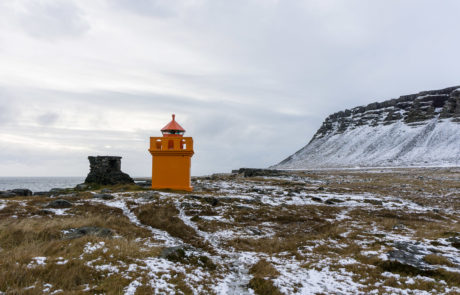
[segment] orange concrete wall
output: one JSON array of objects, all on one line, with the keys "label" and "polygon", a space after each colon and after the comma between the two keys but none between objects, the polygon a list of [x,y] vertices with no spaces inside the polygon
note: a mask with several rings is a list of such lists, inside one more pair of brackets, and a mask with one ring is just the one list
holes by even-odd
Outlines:
[{"label": "orange concrete wall", "polygon": [[193,155],[193,139],[190,137],[150,137],[150,148],[149,150],[152,155],[152,188],[157,189],[168,189],[192,191],[190,179],[191,159]]}]

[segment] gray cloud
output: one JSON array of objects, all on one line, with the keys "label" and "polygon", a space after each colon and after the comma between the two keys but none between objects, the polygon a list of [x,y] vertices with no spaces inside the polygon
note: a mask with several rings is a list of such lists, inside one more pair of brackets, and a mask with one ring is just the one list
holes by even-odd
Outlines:
[{"label": "gray cloud", "polygon": [[[457,62],[460,42],[456,36],[460,21],[456,14],[460,7],[458,1],[360,1],[210,1],[130,1],[112,1],[78,2],[78,7],[70,2],[25,2],[26,10],[12,18],[0,10],[0,16],[10,17],[7,22],[0,20],[2,49],[0,75],[0,122],[5,128],[0,129],[0,172],[4,175],[31,173],[38,175],[84,175],[87,171],[87,156],[91,154],[115,154],[123,156],[123,169],[133,175],[150,175],[150,156],[147,151],[149,136],[160,135],[159,129],[169,121],[171,113],[177,113],[177,119],[195,141],[192,173],[199,174],[227,171],[243,166],[265,167],[280,161],[306,144],[328,114],[344,109],[423,90],[459,85],[460,69]],[[50,45],[22,35],[22,29],[12,25],[19,20],[26,26],[27,34],[53,40],[70,36],[82,36],[90,26],[91,34]]]},{"label": "gray cloud", "polygon": [[81,35],[90,29],[88,22],[84,18],[80,9],[71,1],[66,1],[59,0],[55,1],[30,1],[26,2],[25,9],[19,13],[20,17],[20,23],[23,29],[30,35],[37,38],[49,40],[55,40],[61,38],[69,38]]},{"label": "gray cloud", "polygon": [[37,117],[37,122],[41,125],[51,125],[55,124],[59,117],[60,116],[56,113],[49,112],[42,114]]},{"label": "gray cloud", "polygon": [[3,125],[11,121],[13,117],[11,112],[9,108],[8,107],[4,105],[0,105],[0,125]]},{"label": "gray cloud", "polygon": [[171,17],[176,15],[178,6],[181,1],[155,0],[138,0],[134,1],[126,0],[114,0],[109,3],[115,7],[120,8],[126,10],[145,16],[160,17]]}]

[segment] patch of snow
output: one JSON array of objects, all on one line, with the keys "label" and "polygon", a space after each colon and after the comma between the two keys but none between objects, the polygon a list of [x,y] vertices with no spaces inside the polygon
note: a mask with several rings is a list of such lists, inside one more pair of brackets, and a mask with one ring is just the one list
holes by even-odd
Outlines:
[{"label": "patch of snow", "polygon": [[126,295],[133,295],[135,294],[138,287],[142,285],[139,281],[135,280],[134,280],[125,288],[124,293]]},{"label": "patch of snow", "polygon": [[364,256],[372,256],[379,255],[379,252],[377,251],[363,251],[360,253]]},{"label": "patch of snow", "polygon": [[61,216],[66,215],[70,215],[65,212],[71,208],[48,208],[46,209],[52,212],[56,215],[60,215]]},{"label": "patch of snow", "polygon": [[101,249],[105,246],[105,242],[101,241],[101,242],[92,244],[94,243],[88,242],[85,246],[83,252],[87,254],[90,254],[96,251],[97,250]]},{"label": "patch of snow", "polygon": [[441,121],[436,118],[416,126],[410,126],[401,121],[388,125],[368,126],[370,125],[359,126],[343,133],[333,132],[320,138],[313,140],[306,146],[291,156],[291,159],[284,163],[273,166],[273,168],[284,169],[301,169],[331,167],[362,167],[417,166],[460,166],[460,125],[448,119]]},{"label": "patch of snow", "polygon": [[91,266],[97,270],[102,271],[106,271],[110,273],[119,273],[119,269],[118,267],[111,264],[104,264],[102,265],[94,265],[96,266],[89,265]]},{"label": "patch of snow", "polygon": [[169,246],[175,246],[184,243],[180,239],[172,237],[170,234],[165,231],[158,229],[142,224],[134,213],[130,210],[126,204],[126,197],[121,197],[117,194],[113,194],[116,198],[111,201],[94,199],[91,201],[95,202],[102,203],[108,206],[118,208],[122,210],[124,215],[134,224],[139,227],[144,228],[148,230],[153,234],[155,239],[164,241],[164,245]]},{"label": "patch of snow", "polygon": [[43,290],[41,291],[45,292],[49,292],[51,290],[52,286],[52,285],[48,283],[44,283],[46,284],[43,284]]},{"label": "patch of snow", "polygon": [[216,215],[218,216],[201,216],[199,217],[205,220],[212,221],[217,221],[229,223],[231,222],[230,220],[223,218],[225,217],[220,216]]},{"label": "patch of snow", "polygon": [[329,266],[322,267],[320,270],[316,269],[308,269],[304,268],[295,260],[286,261],[282,259],[273,258],[274,265],[280,274],[277,278],[273,280],[274,284],[285,294],[311,294],[311,295],[320,293],[331,294],[366,294],[359,290],[364,287],[364,285],[354,282],[352,273],[347,272],[343,267],[337,271],[333,271],[329,269]]},{"label": "patch of snow", "polygon": [[358,261],[352,258],[347,258],[345,259],[340,259],[338,262],[338,264],[345,265],[356,264],[360,263]]},{"label": "patch of snow", "polygon": [[67,263],[68,261],[69,260],[62,258],[64,257],[58,257],[57,260],[56,264],[59,265],[63,265]]},{"label": "patch of snow", "polygon": [[409,277],[406,281],[405,283],[408,284],[415,284],[415,280],[411,277]]},{"label": "patch of snow", "polygon": [[38,266],[42,266],[46,265],[46,263],[47,257],[39,257],[41,256],[32,258],[32,261],[26,266],[29,268],[34,268]]}]

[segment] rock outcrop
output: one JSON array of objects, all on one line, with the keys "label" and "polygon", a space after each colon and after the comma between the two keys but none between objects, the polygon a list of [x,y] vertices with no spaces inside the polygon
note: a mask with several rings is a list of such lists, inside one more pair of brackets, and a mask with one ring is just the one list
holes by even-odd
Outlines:
[{"label": "rock outcrop", "polygon": [[4,191],[0,191],[0,198],[9,198],[19,196],[30,196],[33,194],[31,190],[22,188],[20,189],[16,189]]},{"label": "rock outcrop", "polygon": [[134,181],[128,174],[121,172],[121,157],[115,156],[90,156],[88,157],[90,164],[90,171],[88,175],[85,180],[85,183],[90,183],[104,185],[127,184],[135,183]]},{"label": "rock outcrop", "polygon": [[79,238],[84,236],[91,235],[104,238],[110,238],[112,237],[114,232],[111,229],[107,228],[103,228],[91,226],[86,226],[88,227],[83,227],[67,230],[63,238],[63,239],[67,240]]},{"label": "rock outcrop", "polygon": [[306,146],[272,168],[289,169],[298,169],[340,167],[401,166],[429,166],[460,165],[460,86],[456,86],[439,90],[427,91],[401,97],[341,111],[328,116],[314,136]]},{"label": "rock outcrop", "polygon": [[50,208],[69,208],[73,206],[74,205],[70,202],[66,200],[61,199],[57,199],[52,201],[45,207]]}]

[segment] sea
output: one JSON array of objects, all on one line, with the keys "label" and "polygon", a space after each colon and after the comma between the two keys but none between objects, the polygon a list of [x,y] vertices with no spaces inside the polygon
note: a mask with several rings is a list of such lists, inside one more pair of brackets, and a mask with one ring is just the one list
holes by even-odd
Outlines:
[{"label": "sea", "polygon": [[85,177],[0,177],[0,191],[13,189],[20,188],[25,188],[29,189],[34,192],[43,191],[48,191],[53,188],[72,188],[79,184],[84,182]]}]

